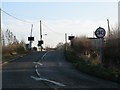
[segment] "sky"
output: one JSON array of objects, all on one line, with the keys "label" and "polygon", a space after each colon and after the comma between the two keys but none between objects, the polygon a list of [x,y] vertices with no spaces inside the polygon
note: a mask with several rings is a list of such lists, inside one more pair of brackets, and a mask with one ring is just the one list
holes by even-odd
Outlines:
[{"label": "sky", "polygon": [[93,32],[99,27],[103,27],[107,32],[107,19],[109,19],[111,28],[117,25],[118,21],[118,2],[115,2],[114,0],[110,2],[85,2],[54,2],[29,2],[13,2],[7,2],[7,0],[1,3],[3,4],[1,6],[2,10],[19,19],[21,20],[18,20],[12,17],[7,15],[3,12],[2,13],[2,27],[3,31],[7,31],[5,30],[8,29],[13,32],[13,33],[19,40],[23,40],[27,43],[29,43],[27,39],[30,36],[31,24],[33,24],[33,36],[35,37],[35,41],[33,42],[33,46],[37,46],[38,40],[40,40],[39,37],[40,36],[39,33],[40,33],[39,28],[39,23],[41,19],[42,23],[42,29],[44,44],[45,45],[42,46],[47,47],[45,46],[54,47],[60,42],[66,43],[65,42],[65,34],[66,32],[69,37],[69,35],[82,36],[93,37]]}]

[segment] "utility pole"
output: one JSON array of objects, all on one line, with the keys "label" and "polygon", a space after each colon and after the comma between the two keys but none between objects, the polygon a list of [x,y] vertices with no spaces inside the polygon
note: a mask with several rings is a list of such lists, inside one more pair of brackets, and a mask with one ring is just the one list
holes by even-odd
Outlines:
[{"label": "utility pole", "polygon": [[95,36],[95,31],[93,31],[93,39]]},{"label": "utility pole", "polygon": [[41,19],[40,21],[40,40],[38,42],[38,48],[40,46],[41,51],[40,49],[41,52],[42,50],[42,46],[43,42],[42,37],[42,30]]},{"label": "utility pole", "polygon": [[[31,26],[31,30],[30,37],[32,37],[32,35],[33,23]],[[30,40],[30,50],[32,50],[32,40]]]},{"label": "utility pole", "polygon": [[67,33],[65,33],[65,50],[67,50]]},{"label": "utility pole", "polygon": [[28,41],[30,41],[29,46],[30,51],[32,51],[32,42],[34,41],[34,37],[32,37],[33,24],[32,23],[31,28],[30,37],[28,37]]},{"label": "utility pole", "polygon": [[[0,54],[1,52],[0,57],[0,63],[2,63],[2,51],[1,40],[0,41]],[[1,11],[1,7],[0,10],[0,38],[1,36],[1,14],[2,16]],[[2,77],[0,75],[0,80],[1,78],[0,83],[2,83]],[[0,84],[0,87],[3,87],[2,86],[2,84]],[[1,68],[2,68],[1,64],[0,67]],[[1,88],[0,88],[0,89],[3,89]]]},{"label": "utility pole", "polygon": [[[1,7],[0,10],[0,38],[1,36],[1,14],[2,16],[1,11]],[[1,39],[0,41],[0,46],[1,44]],[[1,51],[3,50],[0,50],[0,52]],[[1,48],[1,45],[0,47]]]},{"label": "utility pole", "polygon": [[119,11],[118,16],[118,31],[117,34],[118,32],[117,38],[119,38],[120,34],[120,11],[119,13],[120,9],[120,0],[118,3],[118,13]]},{"label": "utility pole", "polygon": [[[42,40],[42,31],[41,20],[40,21],[40,40]],[[41,52],[42,50],[42,44],[40,45],[41,47]]]},{"label": "utility pole", "polygon": [[30,37],[32,37],[32,35],[33,23],[31,26],[31,32]]},{"label": "utility pole", "polygon": [[109,19],[107,19],[108,27],[108,37],[112,36],[111,35],[109,23]]}]

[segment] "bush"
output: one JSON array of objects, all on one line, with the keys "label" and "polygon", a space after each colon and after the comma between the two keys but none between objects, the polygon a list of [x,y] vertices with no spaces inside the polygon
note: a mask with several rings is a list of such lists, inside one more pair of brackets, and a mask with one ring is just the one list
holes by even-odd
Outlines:
[{"label": "bush", "polygon": [[72,44],[72,48],[77,52],[82,54],[87,51],[90,51],[91,48],[93,48],[90,40],[86,37],[78,37],[74,38],[71,42]]},{"label": "bush", "polygon": [[77,55],[76,52],[71,49],[67,49],[69,50],[65,51],[65,56],[67,60],[69,60],[74,63],[76,62],[78,58],[77,59]]},{"label": "bush", "polygon": [[93,65],[86,61],[85,61],[83,57],[78,57],[75,51],[73,50],[69,50],[65,51],[65,56],[68,61],[72,62],[75,67],[79,70],[83,72],[87,73],[91,75],[95,75],[94,76],[109,80],[113,81],[118,82],[120,83],[120,80],[119,82],[120,78],[120,71],[118,69],[114,68],[113,67],[109,68],[102,67],[97,65],[98,66]]},{"label": "bush", "polygon": [[26,52],[24,47],[23,46],[18,44],[16,45],[12,44],[14,45],[9,45],[2,47],[2,54],[5,55],[10,55],[17,54],[21,54]]},{"label": "bush", "polygon": [[20,45],[17,49],[16,47],[16,51],[18,54],[22,54],[26,52],[24,47]]},{"label": "bush", "polygon": [[[92,64],[92,61],[88,60],[86,60],[85,55],[87,51],[87,54],[90,54],[90,58],[87,59],[89,59],[94,58],[92,59],[98,58],[99,60],[99,57],[97,53],[96,52],[95,48],[93,47],[92,46],[91,42],[85,37],[80,37],[74,38],[71,42],[71,48],[69,47],[67,51],[66,50],[65,55],[67,59],[68,60],[73,63],[74,66],[81,71],[85,72],[89,74],[113,81],[118,82],[120,83],[120,36],[117,37],[118,36],[114,33],[113,32],[111,37],[107,37],[105,42],[102,44],[104,44],[102,48],[103,48],[102,56],[103,60],[103,64],[102,68],[100,64],[100,67],[99,64]],[[120,35],[120,31],[119,34]]]},{"label": "bush", "polygon": [[116,37],[113,33],[112,37],[108,37],[106,40],[106,42],[103,49],[103,53],[104,65],[107,67],[111,67],[112,66],[120,69],[120,35],[118,38],[114,38]]}]

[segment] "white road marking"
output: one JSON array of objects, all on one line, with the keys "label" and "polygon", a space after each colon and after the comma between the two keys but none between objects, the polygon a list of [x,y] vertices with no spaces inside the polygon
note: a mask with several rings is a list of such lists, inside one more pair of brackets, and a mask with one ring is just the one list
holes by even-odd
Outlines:
[{"label": "white road marking", "polygon": [[46,52],[41,58],[42,61],[43,59],[50,51]]},{"label": "white road marking", "polygon": [[[37,70],[35,70],[38,76],[40,77],[40,72],[39,74],[37,67],[39,66],[35,65],[35,69]],[[39,65],[44,65],[42,63],[38,62],[32,62]],[[46,56],[48,52],[46,52],[41,58],[41,60]]]},{"label": "white road marking", "polygon": [[34,63],[42,66],[43,64],[39,62],[32,62]]},{"label": "white road marking", "polygon": [[40,73],[38,72],[37,65],[35,65],[35,69],[37,70],[35,70],[38,76],[40,77]]},{"label": "white road marking", "polygon": [[7,61],[5,62],[0,64],[1,65],[7,64],[9,62]]},{"label": "white road marking", "polygon": [[37,65],[35,65],[36,70],[37,69]]},{"label": "white road marking", "polygon": [[[0,63],[1,66],[10,62],[15,60],[17,59],[13,59],[2,63]],[[24,56],[22,55],[23,56],[18,56],[21,58]]]},{"label": "white road marking", "polygon": [[38,62],[33,62],[33,63],[41,65],[43,65],[43,64],[39,62],[40,60],[44,60],[43,59],[49,52],[49,51],[45,53],[41,58]]},{"label": "white road marking", "polygon": [[[36,70],[35,70],[37,74],[39,77],[40,78],[32,76],[30,77],[36,80],[40,80],[49,82],[55,84],[59,86],[67,86],[63,84],[55,81],[49,80],[45,78],[41,78],[40,72],[39,74],[37,67],[38,69],[38,66],[36,64],[35,67]],[[43,59],[49,52],[46,52],[41,58],[42,61]],[[36,62],[32,62],[39,65],[44,65],[41,63],[38,62],[40,61]]]},{"label": "white road marking", "polygon": [[45,81],[50,82],[59,86],[64,86],[62,87],[67,86],[63,84],[55,81],[54,81],[44,78],[40,78],[32,76],[30,77],[34,79],[37,81],[42,80],[40,81]]}]

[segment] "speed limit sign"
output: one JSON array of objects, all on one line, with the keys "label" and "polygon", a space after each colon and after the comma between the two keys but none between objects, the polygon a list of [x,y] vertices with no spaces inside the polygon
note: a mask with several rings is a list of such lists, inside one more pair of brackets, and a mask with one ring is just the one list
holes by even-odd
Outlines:
[{"label": "speed limit sign", "polygon": [[95,34],[97,38],[103,38],[105,36],[106,32],[104,28],[100,27],[96,29]]}]

